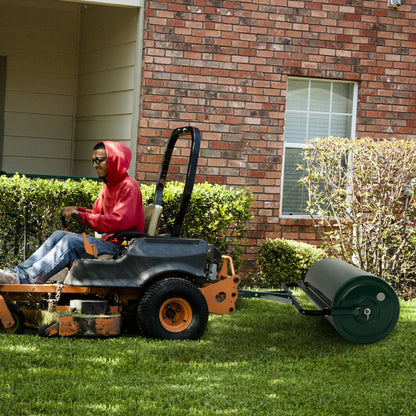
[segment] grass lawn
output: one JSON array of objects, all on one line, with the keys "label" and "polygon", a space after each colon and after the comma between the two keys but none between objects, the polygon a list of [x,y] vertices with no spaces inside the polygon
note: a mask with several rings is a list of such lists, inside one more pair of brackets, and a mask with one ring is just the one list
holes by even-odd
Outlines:
[{"label": "grass lawn", "polygon": [[139,337],[122,337],[107,339],[42,338],[31,332],[20,335],[0,335],[0,415],[220,415],[279,415],[314,416],[336,415],[371,416],[390,415],[399,416],[416,416],[416,301],[401,303],[401,316],[397,326],[390,335],[380,342],[369,345],[353,344],[341,338],[324,318],[301,316],[290,306],[264,300],[244,299],[233,316],[211,316],[208,328],[201,340],[180,342],[147,340]]}]

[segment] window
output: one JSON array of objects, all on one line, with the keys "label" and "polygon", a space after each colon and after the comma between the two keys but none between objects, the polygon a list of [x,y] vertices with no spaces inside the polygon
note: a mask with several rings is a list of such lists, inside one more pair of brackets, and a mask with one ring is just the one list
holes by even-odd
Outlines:
[{"label": "window", "polygon": [[294,216],[301,217],[306,215],[305,209],[308,196],[307,190],[298,183],[304,172],[297,170],[298,164],[302,164],[302,150],[306,143],[307,138],[332,136],[339,137],[353,137],[355,133],[355,119],[357,96],[357,84],[349,82],[296,78],[288,78],[285,121],[284,146],[283,187],[281,209],[281,216]]}]

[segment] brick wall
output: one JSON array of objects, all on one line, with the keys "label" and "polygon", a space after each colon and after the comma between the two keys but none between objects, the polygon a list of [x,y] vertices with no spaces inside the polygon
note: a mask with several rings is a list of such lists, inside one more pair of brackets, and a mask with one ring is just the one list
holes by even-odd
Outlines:
[{"label": "brick wall", "polygon": [[359,99],[357,111],[357,136],[416,138],[415,103],[416,65],[416,0],[405,0],[399,9],[388,8],[386,0],[364,1],[354,0],[312,1],[258,0],[225,1],[219,0],[167,0],[161,1],[146,1],[142,89],[139,126],[137,179],[149,184],[156,180],[166,139],[174,127],[191,124],[199,128],[204,136],[197,180],[236,186],[249,186],[255,196],[255,200],[246,257],[248,264],[254,260],[258,246],[265,238],[284,237],[316,243],[316,237],[307,220],[279,219],[286,85],[288,75],[359,81]]}]

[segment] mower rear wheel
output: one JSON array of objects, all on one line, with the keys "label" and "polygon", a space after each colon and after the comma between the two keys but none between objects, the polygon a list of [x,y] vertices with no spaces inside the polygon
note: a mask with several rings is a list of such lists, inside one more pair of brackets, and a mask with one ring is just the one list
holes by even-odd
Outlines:
[{"label": "mower rear wheel", "polygon": [[147,290],[139,301],[138,312],[138,325],[143,335],[150,338],[177,340],[191,339],[195,340],[200,338],[205,330],[208,320],[209,313],[205,298],[196,285],[184,279],[178,278],[167,278],[156,283]]},{"label": "mower rear wheel", "polygon": [[15,322],[16,323],[12,326],[6,329],[0,322],[0,333],[9,334],[20,334],[23,332],[25,325],[25,320],[26,322],[25,316],[21,309],[18,306],[11,302],[6,302],[6,304]]}]

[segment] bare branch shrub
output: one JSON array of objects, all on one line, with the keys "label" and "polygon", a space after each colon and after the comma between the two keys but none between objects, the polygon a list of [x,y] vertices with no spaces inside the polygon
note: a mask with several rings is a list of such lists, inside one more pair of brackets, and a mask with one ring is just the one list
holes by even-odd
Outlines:
[{"label": "bare branch shrub", "polygon": [[306,172],[300,183],[306,186],[309,192],[308,211],[311,215],[323,241],[323,245],[330,255],[335,256],[389,281],[406,297],[412,297],[411,292],[415,290],[416,252],[416,233],[415,228],[416,196],[413,178],[416,176],[416,141],[391,139],[375,140],[367,138],[359,139],[347,139],[329,137],[312,139],[304,152],[304,164],[301,168]]}]

